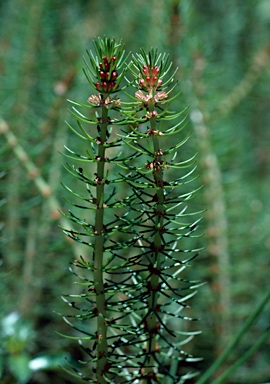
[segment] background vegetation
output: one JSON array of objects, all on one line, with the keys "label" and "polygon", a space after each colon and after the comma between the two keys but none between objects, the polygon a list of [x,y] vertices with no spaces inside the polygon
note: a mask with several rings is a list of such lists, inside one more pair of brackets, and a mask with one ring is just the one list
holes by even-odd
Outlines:
[{"label": "background vegetation", "polygon": [[[198,327],[204,331],[188,347],[193,353],[205,357],[199,368],[204,371],[222,350],[267,289],[269,283],[270,217],[269,190],[270,146],[270,96],[269,91],[270,69],[270,2],[266,0],[147,0],[118,1],[114,0],[8,0],[0,2],[0,109],[1,171],[0,175],[1,209],[1,268],[0,272],[1,318],[0,336],[1,342],[0,365],[3,383],[67,383],[72,382],[58,366],[66,356],[81,356],[77,345],[58,336],[55,331],[70,334],[70,330],[55,312],[66,312],[66,306],[60,299],[61,294],[70,293],[73,279],[68,270],[69,264],[82,251],[66,240],[58,226],[63,222],[57,209],[65,209],[64,192],[59,181],[68,182],[68,176],[60,164],[64,161],[59,152],[74,138],[63,121],[69,121],[67,98],[85,102],[91,92],[81,70],[85,50],[92,47],[91,38],[105,35],[123,39],[127,51],[136,52],[142,46],[147,50],[152,46],[170,54],[175,66],[179,68],[177,76],[182,93],[180,100],[182,107],[189,105],[190,122],[189,126],[193,133],[186,150],[198,153],[199,183],[205,186],[193,201],[194,209],[207,209],[201,230],[206,235],[198,240],[205,248],[190,270],[190,278],[198,278],[207,282],[192,302],[193,315],[202,318]],[[229,383],[264,383],[270,380],[269,355],[269,342],[240,368]],[[269,324],[269,306],[231,357],[232,361],[246,351]]]}]

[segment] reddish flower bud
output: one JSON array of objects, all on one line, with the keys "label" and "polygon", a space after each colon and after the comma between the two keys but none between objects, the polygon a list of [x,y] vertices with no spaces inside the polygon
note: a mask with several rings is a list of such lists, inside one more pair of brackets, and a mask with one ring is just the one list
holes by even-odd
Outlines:
[{"label": "reddish flower bud", "polygon": [[117,78],[118,76],[118,74],[115,70],[113,73],[112,71],[111,79],[113,80]]},{"label": "reddish flower bud", "polygon": [[105,74],[104,71],[99,71],[99,76],[100,74],[101,79],[104,79]]},{"label": "reddish flower bud", "polygon": [[101,83],[97,82],[96,81],[95,86],[99,91],[100,87],[100,84]]},{"label": "reddish flower bud", "polygon": [[155,75],[159,73],[160,72],[159,68],[155,65],[152,70],[153,74]]},{"label": "reddish flower bud", "polygon": [[161,86],[162,84],[162,80],[160,78],[157,83],[158,86]]},{"label": "reddish flower bud", "polygon": [[102,59],[104,63],[108,63],[108,58],[105,56],[103,56]]},{"label": "reddish flower bud", "polygon": [[143,67],[143,73],[148,74],[149,74],[149,69],[145,64]]},{"label": "reddish flower bud", "polygon": [[110,82],[110,89],[112,90],[115,86],[115,82]]}]

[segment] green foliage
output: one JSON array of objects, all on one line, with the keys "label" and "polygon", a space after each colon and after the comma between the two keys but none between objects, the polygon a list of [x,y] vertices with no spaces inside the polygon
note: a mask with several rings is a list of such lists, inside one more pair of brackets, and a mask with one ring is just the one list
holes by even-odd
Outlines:
[{"label": "green foliage", "polygon": [[[198,250],[186,248],[184,239],[192,239],[198,223],[193,214],[187,213],[187,203],[196,191],[181,192],[180,188],[189,184],[192,180],[194,158],[181,162],[177,162],[177,153],[187,141],[188,136],[166,150],[165,138],[180,134],[185,125],[184,111],[174,113],[169,110],[169,104],[174,97],[168,98],[173,88],[173,74],[169,74],[172,64],[166,55],[160,55],[153,48],[148,55],[142,50],[137,57],[133,56],[130,65],[133,78],[128,82],[137,89],[131,103],[123,103],[119,97],[111,98],[111,93],[118,91],[123,73],[119,74],[124,53],[120,43],[106,38],[95,40],[95,54],[88,52],[89,62],[85,74],[91,86],[98,92],[88,98],[89,106],[74,101],[71,113],[77,117],[79,132],[69,125],[73,132],[88,143],[86,155],[68,150],[67,158],[83,163],[83,168],[68,164],[66,168],[76,179],[84,183],[89,196],[83,196],[65,186],[72,196],[84,202],[84,205],[70,202],[74,207],[95,212],[93,222],[86,221],[85,214],[76,215],[72,212],[65,216],[82,229],[63,230],[73,240],[89,246],[92,251],[74,262],[74,266],[86,271],[83,276],[75,275],[81,279],[77,284],[84,287],[81,294],[71,295],[63,299],[80,313],[66,316],[65,320],[76,330],[85,335],[77,337],[95,368],[84,368],[82,372],[75,369],[77,376],[94,383],[112,382],[122,377],[122,383],[140,382],[185,381],[194,375],[183,371],[180,362],[198,361],[192,355],[184,352],[181,347],[197,333],[177,330],[174,323],[176,319],[195,320],[181,313],[187,306],[187,302],[196,292],[198,281],[190,281],[181,275]],[[121,173],[115,178],[111,177],[111,164],[125,170],[126,174]],[[169,179],[171,169],[176,169],[184,174],[173,180]],[[110,186],[123,184],[126,193],[120,193]],[[131,150],[127,157],[121,155],[125,146]],[[112,149],[119,148],[118,155],[111,157]],[[76,108],[88,109],[88,117]],[[119,124],[124,126],[120,135],[116,130]],[[176,362],[175,372],[170,368],[172,360]],[[123,207],[125,213],[120,216],[116,211]],[[84,127],[82,123],[90,125],[91,133]],[[112,114],[114,110],[120,114],[118,119]],[[111,140],[111,134],[116,132],[116,139]],[[170,126],[166,129],[163,125],[168,121]],[[92,133],[96,124],[96,138]],[[96,326],[92,325],[92,319],[96,319]],[[181,119],[171,126],[171,121]],[[70,316],[76,321],[69,321]]]},{"label": "green foliage", "polygon": [[[61,165],[64,144],[87,157],[89,142],[77,136],[64,124],[65,119],[81,133],[72,116],[67,111],[67,99],[79,100],[88,105],[89,87],[81,70],[81,57],[86,48],[93,49],[92,37],[105,35],[123,39],[128,49],[138,53],[142,45],[147,52],[156,46],[159,52],[167,52],[178,71],[174,76],[183,94],[170,102],[169,110],[180,111],[190,104],[187,114],[191,116],[188,128],[178,134],[184,139],[185,132],[192,131],[189,141],[178,152],[179,163],[198,153],[196,161],[198,179],[193,182],[192,189],[205,185],[188,203],[191,212],[206,210],[199,230],[205,233],[205,238],[182,239],[187,248],[206,246],[196,260],[195,268],[186,268],[188,278],[207,282],[200,294],[193,297],[190,317],[201,317],[200,322],[170,320],[172,327],[179,330],[179,323],[188,332],[196,332],[198,325],[204,332],[185,345],[185,351],[196,356],[203,356],[204,360],[194,365],[201,372],[207,371],[216,357],[222,354],[253,309],[264,295],[268,283],[269,235],[269,123],[269,29],[268,0],[205,1],[151,0],[144,4],[139,0],[124,2],[83,0],[73,1],[53,0],[8,0],[0,2],[0,151],[1,161],[0,200],[5,202],[0,207],[1,244],[0,255],[1,318],[16,311],[24,321],[30,320],[36,335],[31,341],[30,358],[42,355],[50,356],[65,353],[81,358],[81,350],[74,341],[57,336],[54,332],[78,336],[54,311],[67,312],[65,303],[58,299],[61,293],[70,293],[73,277],[67,272],[67,264],[83,255],[87,258],[86,246],[78,242],[66,242],[59,231],[59,225],[69,230],[76,226],[60,215],[58,210],[67,212],[69,208],[63,197],[73,200],[61,187],[60,180],[82,196],[86,196],[85,183],[76,181]],[[225,380],[229,384],[250,384],[267,382],[270,374],[267,342]],[[233,349],[214,374],[217,378],[255,346],[254,341],[264,337],[269,317],[269,306],[265,306],[259,319]],[[33,371],[29,384],[66,383],[76,382],[61,370]],[[5,375],[1,380],[16,383],[9,364],[5,364]],[[171,180],[178,179],[179,171],[171,166],[169,173],[164,174]],[[110,178],[118,178],[119,168],[110,163]],[[151,163],[151,156],[141,154],[137,164]],[[120,129],[122,137],[128,134],[119,126],[112,129],[111,138],[117,141],[116,130]],[[175,146],[174,136],[166,136],[166,149]],[[122,200],[126,188],[119,182],[115,187]],[[93,220],[93,210],[87,210],[84,219],[88,222]],[[128,234],[115,234],[113,240],[122,241]],[[124,157],[136,151],[125,145]],[[83,211],[73,206],[71,211],[79,217]],[[120,147],[110,148],[112,157],[117,155]],[[127,211],[119,206],[117,214],[121,218]],[[106,210],[111,221],[116,220],[112,210]],[[178,189],[188,191],[192,184],[187,184]],[[167,129],[171,121],[162,121],[163,128]],[[114,117],[120,120],[119,111],[112,110]],[[121,168],[121,173],[125,178],[130,171]],[[91,133],[95,127],[86,125],[87,133]],[[79,286],[71,289],[75,294],[81,292]],[[126,101],[126,96],[117,91],[117,95]],[[139,133],[146,133],[142,123]],[[127,90],[135,98],[135,91]],[[134,211],[128,216],[136,218]],[[177,94],[175,89],[168,97]],[[135,165],[132,159],[127,166]],[[125,74],[131,82],[131,74]]]},{"label": "green foliage", "polygon": [[[75,318],[75,323],[65,319],[75,330],[84,335],[76,337],[91,360],[81,361],[83,370],[74,367],[73,376],[94,383],[118,382],[127,383],[150,383],[159,382],[184,383],[198,374],[183,370],[183,362],[188,363],[201,361],[182,350],[181,345],[186,343],[199,332],[184,332],[174,324],[174,320],[196,320],[181,313],[188,308],[187,301],[195,295],[200,283],[180,276],[199,251],[191,246],[198,236],[194,234],[200,220],[194,218],[194,213],[187,213],[188,203],[194,196],[196,190],[190,190],[189,184],[194,181],[194,156],[188,160],[177,162],[177,155],[188,139],[189,135],[182,140],[176,139],[174,145],[166,149],[166,138],[180,134],[185,126],[185,119],[181,115],[186,111],[170,112],[169,105],[175,97],[168,97],[173,88],[173,75],[168,74],[172,66],[167,55],[162,55],[153,49],[147,54],[142,48],[140,54],[133,56],[129,67],[133,77],[128,83],[136,89],[135,95],[130,95],[131,102],[123,104],[120,98],[111,99],[110,94],[119,89],[118,76],[118,57],[123,57],[122,51],[117,55],[117,50],[121,45],[110,39],[99,39],[95,41],[96,58],[92,52],[88,53],[91,65],[87,65],[90,75],[85,72],[88,81],[98,93],[89,97],[90,108],[95,110],[90,119],[73,107],[81,133],[70,127],[81,138],[88,141],[91,150],[86,150],[88,157],[69,150],[68,158],[95,165],[94,180],[85,175],[85,169],[68,165],[66,169],[74,176],[85,184],[90,197],[84,197],[65,187],[73,196],[88,203],[84,206],[71,203],[75,207],[86,210],[90,209],[95,211],[94,223],[90,223],[71,212],[67,217],[85,230],[63,230],[67,235],[76,241],[88,245],[92,250],[91,261],[81,256],[80,261],[74,261],[74,266],[87,271],[83,276],[73,273],[83,281],[76,284],[84,287],[82,293],[63,298],[69,305],[77,310],[79,314],[67,316]],[[240,331],[231,341],[228,347],[197,382],[204,383],[214,374],[270,300],[268,292],[257,310],[252,313]],[[216,380],[220,384],[242,363],[264,344],[270,334],[266,331],[256,344]],[[106,153],[116,146],[126,147],[134,152],[128,156],[110,158]],[[124,182],[126,193],[121,201],[115,188],[109,193],[108,186]],[[117,178],[111,178],[109,168],[111,164],[118,165],[128,173],[118,174]],[[111,132],[120,124],[127,126],[116,140],[110,141]],[[107,221],[108,211],[120,208],[128,210],[123,216],[113,213],[116,219]],[[92,137],[81,124],[96,125],[97,137]],[[110,117],[113,109],[119,112],[120,120]],[[176,179],[171,179],[171,168],[180,173]],[[193,119],[196,124],[202,124],[197,111]],[[89,108],[89,106],[75,102],[76,107]],[[120,233],[125,234],[122,241],[116,240]],[[88,322],[96,319],[96,326]],[[180,118],[173,126],[172,121]],[[187,259],[186,253],[192,253]]]}]

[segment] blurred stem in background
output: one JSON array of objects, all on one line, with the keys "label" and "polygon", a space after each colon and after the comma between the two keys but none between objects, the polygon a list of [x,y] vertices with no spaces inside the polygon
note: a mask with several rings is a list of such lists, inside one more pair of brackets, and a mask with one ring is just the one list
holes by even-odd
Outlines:
[{"label": "blurred stem in background", "polygon": [[[16,135],[26,131],[28,127],[26,125],[30,102],[32,95],[31,91],[33,82],[33,75],[35,71],[36,54],[39,38],[39,26],[41,21],[44,4],[43,0],[39,2],[31,1],[18,0],[15,1],[13,15],[16,21],[14,23],[17,29],[16,34],[12,33],[9,36],[9,45],[15,49],[21,47],[20,54],[20,60],[14,62],[10,70],[16,77],[16,86],[20,91],[17,95],[16,100],[12,106],[9,115],[13,117],[12,122],[13,129]],[[16,240],[21,231],[22,221],[21,217],[19,213],[22,202],[22,198],[21,191],[19,186],[23,184],[23,178],[19,168],[18,168],[7,174],[9,189],[8,195],[10,204],[7,205],[6,231],[10,241],[10,252],[11,256],[9,262],[11,266],[21,263],[21,256],[22,248]],[[25,258],[25,263],[29,263],[29,259]],[[28,10],[25,13],[26,5]]]},{"label": "blurred stem in background", "polygon": [[230,314],[231,312],[231,292],[230,261],[228,237],[225,196],[224,196],[222,175],[217,157],[212,147],[210,133],[209,129],[206,125],[204,116],[202,111],[204,95],[202,91],[204,87],[200,80],[201,73],[204,68],[204,62],[202,57],[197,57],[194,62],[193,87],[193,99],[192,103],[193,107],[190,114],[196,136],[200,161],[201,177],[204,187],[204,197],[207,210],[205,217],[207,221],[206,235],[207,239],[207,253],[211,255],[210,264],[210,269],[212,272],[210,279],[213,294],[215,295],[214,303],[212,311],[215,315],[215,336],[218,340],[215,344],[216,348],[215,353],[218,357],[232,335]]}]

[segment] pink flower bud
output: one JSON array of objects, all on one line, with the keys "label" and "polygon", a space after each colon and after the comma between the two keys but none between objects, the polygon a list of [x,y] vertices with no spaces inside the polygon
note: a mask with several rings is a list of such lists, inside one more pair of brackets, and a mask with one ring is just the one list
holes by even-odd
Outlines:
[{"label": "pink flower bud", "polygon": [[157,83],[158,86],[161,86],[162,84],[162,80],[160,78]]},{"label": "pink flower bud", "polygon": [[158,67],[155,65],[152,70],[152,71],[154,75],[159,74],[160,71]]},{"label": "pink flower bud", "polygon": [[149,69],[145,64],[143,67],[143,73],[145,74],[149,74]]}]

